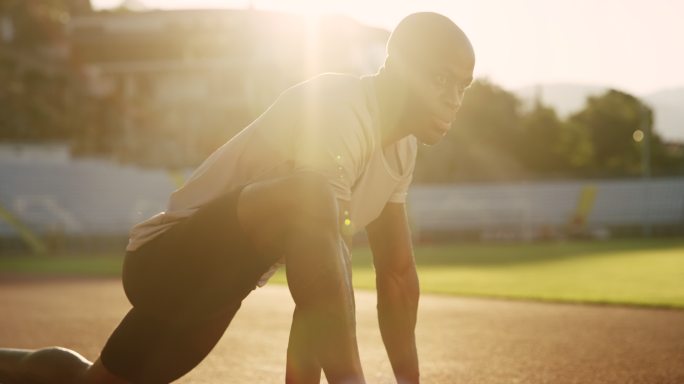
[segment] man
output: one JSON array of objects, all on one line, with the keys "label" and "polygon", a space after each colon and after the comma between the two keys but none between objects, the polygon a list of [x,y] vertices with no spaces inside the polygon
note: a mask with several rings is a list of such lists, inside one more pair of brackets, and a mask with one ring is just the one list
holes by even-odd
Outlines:
[{"label": "man", "polygon": [[365,77],[325,74],[293,87],[283,93],[267,111],[208,158],[182,188],[172,193],[167,210],[132,229],[123,272],[124,289],[133,306],[106,344],[99,359],[92,364],[74,352],[56,348],[33,351],[7,350],[0,352],[0,379],[9,384],[30,378],[32,382],[117,383],[168,383],[187,373],[208,354],[227,327],[245,296],[265,280],[278,262],[285,262],[290,292],[296,304],[287,355],[286,382],[291,383],[319,383],[321,368],[330,383],[364,383],[356,339],[349,250],[351,234],[365,227],[374,257],[378,295],[378,314],[382,337],[398,383],[419,383],[419,367],[414,334],[419,294],[418,282],[404,203],[414,167],[418,141],[433,145],[447,133],[473,76],[474,54],[466,35],[448,18],[434,13],[417,13],[403,19],[389,38],[386,63],[376,75]]}]

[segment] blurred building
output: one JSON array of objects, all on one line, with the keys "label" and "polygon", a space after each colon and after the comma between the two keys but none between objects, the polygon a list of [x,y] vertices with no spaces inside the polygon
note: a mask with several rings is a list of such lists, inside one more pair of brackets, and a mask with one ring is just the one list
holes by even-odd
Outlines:
[{"label": "blurred building", "polygon": [[89,113],[108,115],[95,119],[107,125],[92,129],[117,131],[116,145],[148,158],[133,155],[135,161],[155,165],[186,165],[195,163],[259,114],[287,87],[321,72],[372,73],[382,64],[388,31],[364,26],[347,17],[329,16],[314,20],[299,16],[245,9],[241,10],[193,10],[126,12],[104,12],[76,15],[68,24],[72,62],[81,68],[89,95],[104,101],[107,107],[98,107]]}]

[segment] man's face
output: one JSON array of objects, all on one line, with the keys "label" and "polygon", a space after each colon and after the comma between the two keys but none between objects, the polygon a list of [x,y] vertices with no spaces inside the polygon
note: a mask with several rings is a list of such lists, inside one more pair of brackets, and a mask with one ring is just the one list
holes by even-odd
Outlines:
[{"label": "man's face", "polygon": [[412,134],[424,144],[431,145],[435,144],[443,138],[449,130],[462,103],[466,89],[470,86],[473,78],[473,65],[469,63],[451,63],[427,65],[420,69],[414,71],[410,82],[411,92],[411,100],[410,111],[418,115],[418,123],[413,128]]}]

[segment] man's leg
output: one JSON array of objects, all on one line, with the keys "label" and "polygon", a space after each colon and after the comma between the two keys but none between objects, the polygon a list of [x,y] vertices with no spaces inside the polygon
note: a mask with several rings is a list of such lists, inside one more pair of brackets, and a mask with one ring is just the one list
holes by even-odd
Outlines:
[{"label": "man's leg", "polygon": [[345,248],[339,232],[337,203],[326,180],[315,174],[298,174],[290,177],[250,185],[243,190],[238,203],[238,218],[257,248],[266,253],[284,254],[286,258],[286,269],[290,291],[299,311],[298,317],[307,331],[314,352],[330,383],[364,383],[357,345],[353,304],[353,295],[345,264]]},{"label": "man's leg", "polygon": [[0,349],[0,383],[14,383],[18,381],[23,370],[21,367],[23,359],[29,354],[35,351],[30,350],[9,349]]},{"label": "man's leg", "polygon": [[[69,384],[94,383],[105,384],[125,384],[126,382],[118,379],[97,364],[93,365],[81,355],[66,348],[52,347],[38,350],[8,349],[0,349],[0,383],[7,384],[21,384],[25,383],[46,384],[58,383]],[[86,380],[86,374],[90,371],[89,377],[93,380]]]},{"label": "man's leg", "polygon": [[[343,249],[340,239],[337,220],[336,203],[326,181],[316,175],[302,174],[296,176],[250,185],[241,192],[238,208],[241,225],[258,250],[265,255],[286,255],[289,286],[296,304],[302,311],[302,322],[307,326],[313,344],[312,348],[330,383],[364,383],[356,342],[352,291],[345,272]],[[68,362],[76,362],[72,372],[79,372],[74,377],[77,383],[121,384],[126,382],[113,376],[98,359],[93,365],[86,361],[79,363],[78,353],[52,347],[46,351],[15,351],[0,358],[6,365],[23,369],[10,369],[5,372],[8,376],[25,373],[27,368],[31,373],[46,373],[47,381],[36,382],[55,383],[53,373],[47,369],[63,359]],[[72,381],[72,375],[59,382],[68,383]]]},{"label": "man's leg", "polygon": [[49,348],[41,350],[0,350],[0,383],[123,384],[129,382],[116,375],[143,383],[168,383],[190,370],[206,356],[221,336],[238,308],[241,301],[255,286],[258,279],[275,260],[257,260],[240,230],[235,213],[238,190],[203,208],[190,218],[169,230],[170,235],[163,242],[157,241],[146,246],[146,250],[127,256],[124,265],[124,286],[133,306],[109,339],[99,359],[92,364],[76,353],[62,348]]},{"label": "man's leg", "polygon": [[127,254],[123,270],[124,289],[133,307],[110,337],[101,354],[102,364],[113,372],[136,383],[169,383],[187,373],[203,360],[219,340],[239,308],[242,301],[256,286],[258,280],[278,258],[265,258],[251,244],[237,219],[237,201],[242,189],[236,189],[202,207],[190,217],[176,224],[164,234],[137,250]]},{"label": "man's leg", "polygon": [[78,384],[131,384],[126,380],[122,379],[116,376],[107,369],[102,363],[100,359],[98,359],[85,371]]}]

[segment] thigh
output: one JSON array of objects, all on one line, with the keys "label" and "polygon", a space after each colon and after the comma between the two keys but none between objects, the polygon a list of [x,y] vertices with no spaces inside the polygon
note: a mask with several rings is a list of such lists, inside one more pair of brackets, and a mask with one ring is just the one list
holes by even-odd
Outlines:
[{"label": "thigh", "polygon": [[168,382],[190,370],[204,358],[218,341],[243,300],[256,286],[259,279],[273,263],[259,256],[240,228],[235,212],[240,190],[236,190],[202,207],[194,214],[135,251],[127,254],[123,274],[124,287],[133,307],[110,337],[102,353],[101,359],[104,366],[116,375],[134,382],[153,383]]},{"label": "thigh", "polygon": [[294,235],[303,230],[329,229],[337,226],[338,204],[328,181],[319,174],[312,172],[298,172],[291,175],[250,184],[243,189],[237,207],[237,215],[239,223],[256,249],[267,258],[280,258],[287,249],[288,243]]},{"label": "thigh", "polygon": [[220,305],[222,300],[230,302],[233,296],[243,297],[256,286],[258,280],[270,267],[274,261],[263,257],[255,248],[244,233],[236,217],[236,207],[241,187],[203,206],[191,216],[175,225],[137,250],[126,255],[123,271],[124,288],[129,299],[135,307],[162,312],[173,312],[181,305],[211,306]]},{"label": "thigh", "polygon": [[169,319],[134,308],[129,312],[107,342],[100,359],[104,367],[116,376],[134,383],[169,383],[186,374],[201,362],[219,341],[241,304],[238,302],[208,316],[184,310],[179,313],[179,318]]}]

